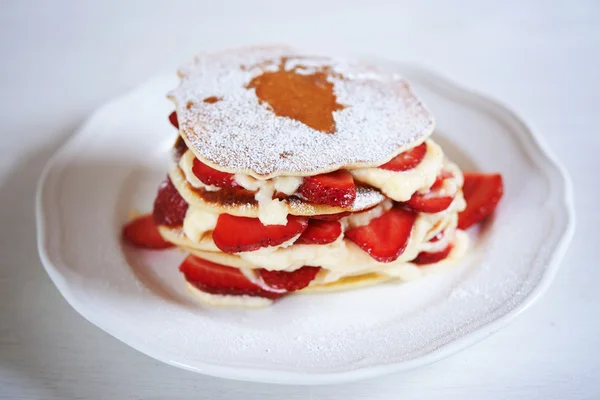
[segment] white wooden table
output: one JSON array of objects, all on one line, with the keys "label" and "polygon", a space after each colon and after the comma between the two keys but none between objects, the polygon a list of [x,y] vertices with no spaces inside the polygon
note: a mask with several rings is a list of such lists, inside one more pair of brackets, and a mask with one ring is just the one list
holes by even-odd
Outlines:
[{"label": "white wooden table", "polygon": [[[597,120],[600,116],[600,3],[591,1],[463,1],[459,2],[433,1],[345,1],[343,6],[324,1],[223,1],[204,6],[196,2],[106,1],[92,3],[59,1],[49,2],[3,1],[0,6],[0,140],[0,399],[164,399],[168,398],[245,399],[426,399],[442,397],[449,399],[600,399],[600,232],[600,136]],[[35,240],[34,196],[36,181],[46,160],[96,106],[158,73],[170,70],[198,50],[274,41],[310,47],[323,47],[424,63],[465,84],[507,103],[535,124],[570,172],[575,185],[578,226],[574,241],[549,292],[509,327],[458,355],[419,370],[338,386],[308,387],[274,386],[210,378],[164,365],[131,349],[91,325],[69,307],[47,277],[38,258]]]}]

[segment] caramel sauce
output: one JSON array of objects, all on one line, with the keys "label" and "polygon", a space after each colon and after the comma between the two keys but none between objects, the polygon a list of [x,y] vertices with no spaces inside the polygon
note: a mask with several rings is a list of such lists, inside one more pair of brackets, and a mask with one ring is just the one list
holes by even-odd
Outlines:
[{"label": "caramel sauce", "polygon": [[204,104],[205,103],[213,104],[221,100],[221,98],[215,96],[211,96],[204,99],[203,100]]},{"label": "caramel sauce", "polygon": [[333,112],[345,108],[337,100],[332,83],[327,81],[327,71],[323,70],[310,74],[298,73],[297,70],[306,67],[298,66],[291,70],[284,70],[285,58],[282,58],[278,71],[273,72],[267,71],[253,78],[246,88],[254,88],[260,102],[266,102],[276,115],[290,118],[298,121],[316,130],[330,134],[334,133],[336,129]]}]

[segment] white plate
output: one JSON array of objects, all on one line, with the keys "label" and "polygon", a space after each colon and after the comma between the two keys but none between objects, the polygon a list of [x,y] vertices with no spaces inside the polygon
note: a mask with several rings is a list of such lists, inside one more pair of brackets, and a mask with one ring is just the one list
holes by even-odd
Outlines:
[{"label": "white plate", "polygon": [[406,284],[390,284],[341,293],[288,296],[269,308],[259,310],[213,309],[199,306],[187,296],[177,268],[184,255],[175,250],[161,252],[128,250],[120,244],[120,231],[130,209],[150,210],[156,187],[165,174],[169,150],[176,134],[166,118],[173,108],[164,94],[178,83],[175,76],[159,77],[100,108],[68,143],[52,158],[40,179],[37,202],[38,240],[39,252],[47,272],[69,303],[89,321],[137,350],[172,365],[205,374],[241,380],[297,384],[322,384],[355,380],[431,363],[481,340],[508,323],[547,288],[572,236],[574,222],[570,184],[563,170],[527,126],[511,112],[496,103],[462,89],[419,68],[390,64],[406,75],[435,114],[438,122],[437,138],[449,156],[466,170],[500,171],[505,178],[505,195],[492,221],[473,234],[474,244],[468,257],[456,268]]}]

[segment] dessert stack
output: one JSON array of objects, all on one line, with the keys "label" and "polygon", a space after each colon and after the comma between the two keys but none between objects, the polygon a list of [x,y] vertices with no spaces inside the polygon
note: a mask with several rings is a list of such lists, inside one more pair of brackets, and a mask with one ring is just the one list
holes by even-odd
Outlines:
[{"label": "dessert stack", "polygon": [[[500,175],[471,174],[468,194],[463,174],[430,137],[434,130],[434,118],[403,77],[364,63],[320,56],[308,56],[285,47],[264,47],[200,55],[179,70],[180,86],[168,93],[176,108],[169,118],[179,134],[172,151],[172,165],[155,199],[152,217],[145,217],[144,230],[134,221],[125,227],[125,236],[138,245],[157,248],[175,245],[189,254],[180,267],[189,288],[201,301],[214,305],[263,306],[292,292],[343,290],[393,280],[406,281],[420,277],[434,266],[451,265],[465,253],[469,242],[463,230],[492,212],[503,192]],[[151,223],[161,236],[149,232]]]}]

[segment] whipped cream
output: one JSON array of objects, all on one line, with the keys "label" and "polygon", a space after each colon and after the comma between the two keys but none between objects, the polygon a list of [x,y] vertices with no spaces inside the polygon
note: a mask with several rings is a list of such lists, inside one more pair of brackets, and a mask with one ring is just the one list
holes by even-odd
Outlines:
[{"label": "whipped cream", "polygon": [[[298,177],[286,176],[278,177],[267,180],[260,180],[244,174],[235,174],[234,179],[236,183],[245,189],[255,193],[255,199],[258,203],[259,212],[258,216],[261,222],[265,225],[285,225],[287,222],[287,217],[288,213],[286,204],[282,201],[273,197],[276,191],[289,196],[295,193],[302,182],[302,178]],[[179,161],[179,166],[183,172],[187,181],[191,186],[209,191],[218,191],[222,188],[212,185],[208,185],[202,182],[193,172],[193,164],[195,157],[191,151],[187,150]]]},{"label": "whipped cream", "polygon": [[[402,202],[410,199],[415,192],[426,192],[433,184],[442,168],[445,168],[444,156],[440,147],[431,140],[426,140],[427,151],[423,160],[417,167],[408,171],[391,171],[378,168],[366,168],[349,170],[357,180],[375,187],[380,190],[391,199]],[[302,183],[303,177],[283,176],[265,180],[257,179],[247,174],[235,174],[234,179],[236,183],[245,189],[255,193],[254,197],[258,204],[258,217],[264,225],[285,225],[287,221],[288,209],[285,202],[273,197],[277,191],[289,196],[295,194]],[[205,184],[196,177],[192,169],[195,156],[189,149],[184,154],[179,161],[179,165],[190,185],[194,187],[210,191],[219,191],[219,187]],[[443,185],[455,184],[454,189],[448,187],[446,191],[453,195],[463,182],[445,180]],[[456,167],[457,175],[461,177],[460,170]]]},{"label": "whipped cream", "polygon": [[399,202],[404,202],[409,200],[415,192],[422,191],[426,191],[432,186],[443,166],[444,156],[442,149],[435,143],[431,140],[426,140],[427,150],[424,158],[419,165],[412,169],[407,171],[392,171],[379,168],[365,168],[350,170],[353,176],[359,181],[366,183],[379,189],[388,197]]},{"label": "whipped cream", "polygon": [[[443,250],[452,237],[457,224],[457,213],[465,209],[466,203],[460,190],[447,210],[437,213],[419,213],[406,249],[398,259],[391,263],[379,263],[352,242],[341,237],[334,242],[326,245],[294,245],[299,235],[279,245],[262,248],[255,251],[237,253],[242,265],[268,269],[292,271],[305,265],[320,266],[331,273],[331,280],[338,276],[350,276],[370,272],[393,271],[401,265],[415,258],[420,251],[434,252]],[[190,207],[187,211],[183,226],[184,233],[199,249],[207,251],[218,251],[208,232],[212,231],[216,225],[218,215],[204,210]],[[367,211],[350,215],[340,220],[344,230],[368,224],[373,219],[378,217],[391,208],[393,203],[388,199],[372,209]],[[446,181],[456,181],[452,185],[456,186],[462,179],[461,171],[452,171],[454,176]],[[441,231],[445,232],[444,238],[436,242],[429,241]]]},{"label": "whipped cream", "polygon": [[364,212],[354,213],[340,219],[342,225],[343,231],[348,230],[346,229],[367,225],[374,219],[377,218],[387,211],[393,207],[393,203],[390,199],[386,199],[381,203],[373,208]]},{"label": "whipped cream", "polygon": [[[444,268],[450,267],[463,257],[468,248],[469,240],[467,234],[461,231],[457,231],[454,238],[452,250],[446,258],[437,263],[425,265],[418,265],[408,262],[382,272],[377,271],[400,281],[408,281],[416,279]],[[186,282],[187,288],[192,295],[201,302],[213,306],[251,308],[259,308],[266,307],[272,304],[273,300],[257,296],[219,295],[204,292]],[[344,276],[338,277],[330,271],[322,270],[309,285],[307,290],[313,287],[337,281]],[[243,268],[240,270],[253,282],[257,283],[261,288],[260,281],[251,269]]]},{"label": "whipped cream", "polygon": [[213,230],[216,226],[218,215],[198,208],[188,207],[183,224],[183,230],[186,236],[194,243],[199,243],[202,239],[205,233]]},{"label": "whipped cream", "polygon": [[263,225],[286,225],[288,212],[286,204],[281,200],[273,198],[276,191],[288,195],[294,194],[302,182],[302,178],[298,177],[278,177],[267,180],[259,180],[247,175],[241,174],[237,174],[233,176],[237,183],[245,189],[251,191],[256,191],[255,199],[258,203],[259,212],[258,216]]},{"label": "whipped cream", "polygon": [[436,193],[437,196],[453,196],[462,188],[464,181],[464,177],[459,167],[455,164],[451,162],[447,159],[444,159],[443,170],[452,174],[452,178],[444,179],[442,186]]},{"label": "whipped cream", "polygon": [[413,259],[422,251],[438,251],[444,248],[444,242],[427,243],[429,240],[443,230],[447,230],[450,235],[456,226],[457,214],[458,210],[464,207],[464,201],[462,193],[458,193],[455,200],[446,211],[434,214],[420,213],[416,220],[409,240],[405,250],[398,259],[390,263],[382,263],[375,260],[351,241],[340,237],[335,242],[325,245],[293,245],[286,248],[262,248],[255,251],[237,253],[242,259],[260,268],[271,270],[277,270],[292,271],[306,265],[311,266],[320,266],[324,269],[330,271],[336,280],[343,276],[350,276],[370,272],[379,272],[392,271],[399,266]]}]

